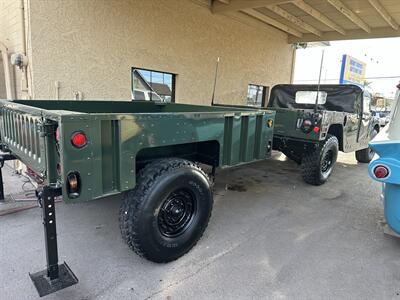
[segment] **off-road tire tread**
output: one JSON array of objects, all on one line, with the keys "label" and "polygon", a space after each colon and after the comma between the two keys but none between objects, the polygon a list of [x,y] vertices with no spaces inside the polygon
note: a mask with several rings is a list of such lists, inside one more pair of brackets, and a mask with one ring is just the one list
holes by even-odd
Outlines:
[{"label": "off-road tire tread", "polygon": [[[190,161],[178,158],[169,158],[165,159],[155,160],[142,169],[137,176],[137,183],[134,189],[131,190],[124,193],[119,213],[119,225],[122,237],[133,251],[138,255],[154,262],[163,263],[169,262],[175,260],[180,257],[170,260],[160,260],[149,257],[141,243],[141,239],[136,229],[138,226],[138,218],[142,211],[142,205],[145,200],[147,194],[151,189],[154,184],[159,177],[172,170],[182,168],[195,169],[203,175],[207,180],[211,188],[212,183],[206,173],[202,170],[198,164]],[[202,236],[205,230],[203,230],[191,248],[190,248],[179,257],[184,255],[188,252],[195,246]],[[212,206],[211,202],[211,209],[204,229],[207,228],[211,216]]]},{"label": "off-road tire tread", "polygon": [[309,184],[317,186],[322,185],[325,181],[321,181],[319,176],[320,168],[319,164],[321,153],[323,153],[326,148],[334,144],[339,145],[338,140],[335,136],[331,135],[327,135],[327,137],[324,142],[319,149],[316,150],[304,155],[301,162],[301,173],[304,181]]}]

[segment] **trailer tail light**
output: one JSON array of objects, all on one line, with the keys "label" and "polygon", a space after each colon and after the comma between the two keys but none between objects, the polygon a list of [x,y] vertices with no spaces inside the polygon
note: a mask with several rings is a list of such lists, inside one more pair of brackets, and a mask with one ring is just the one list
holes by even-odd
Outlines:
[{"label": "trailer tail light", "polygon": [[378,179],[383,179],[388,177],[390,172],[388,168],[387,167],[382,165],[377,165],[373,170],[374,176]]},{"label": "trailer tail light", "polygon": [[60,127],[57,127],[55,134],[55,138],[57,143],[59,143],[61,139],[61,136]]},{"label": "trailer tail light", "polygon": [[62,168],[60,163],[57,163],[56,167],[57,173],[60,177],[62,173]]},{"label": "trailer tail light", "polygon": [[87,144],[87,140],[86,135],[82,132],[75,132],[72,136],[72,137],[71,141],[73,146],[77,148],[81,148],[85,146]]},{"label": "trailer tail light", "polygon": [[70,172],[67,176],[67,186],[68,196],[71,198],[75,198],[79,196],[80,191],[81,187],[81,183],[80,176],[78,172]]}]

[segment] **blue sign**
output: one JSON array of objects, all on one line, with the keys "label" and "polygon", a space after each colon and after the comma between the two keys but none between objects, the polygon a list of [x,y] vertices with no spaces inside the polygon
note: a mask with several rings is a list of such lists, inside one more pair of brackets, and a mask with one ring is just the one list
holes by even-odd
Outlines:
[{"label": "blue sign", "polygon": [[366,69],[366,64],[363,62],[355,58],[345,54],[342,59],[342,63],[340,76],[339,83],[342,84],[354,84],[362,86],[364,85]]}]

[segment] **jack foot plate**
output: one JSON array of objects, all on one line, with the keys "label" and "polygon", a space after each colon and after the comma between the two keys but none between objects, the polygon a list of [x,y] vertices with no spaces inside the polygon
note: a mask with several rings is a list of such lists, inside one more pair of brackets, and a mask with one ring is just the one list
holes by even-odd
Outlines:
[{"label": "jack foot plate", "polygon": [[50,294],[78,283],[78,279],[66,263],[64,262],[63,264],[59,264],[58,269],[59,267],[59,277],[51,281],[47,275],[47,269],[39,272],[34,273],[29,275],[35,286],[38,292],[40,297]]}]

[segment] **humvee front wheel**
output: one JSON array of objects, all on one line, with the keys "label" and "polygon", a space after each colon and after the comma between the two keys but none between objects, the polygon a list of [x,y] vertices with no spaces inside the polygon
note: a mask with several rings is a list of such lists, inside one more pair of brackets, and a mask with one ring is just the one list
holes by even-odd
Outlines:
[{"label": "humvee front wheel", "polygon": [[119,222],[122,236],[133,251],[149,260],[156,262],[167,262],[177,259],[189,251],[201,237],[207,226],[211,214],[213,199],[210,181],[202,169],[194,163],[183,159],[174,158],[152,162],[142,169],[137,179],[137,184],[135,188],[125,194],[120,210]]},{"label": "humvee front wheel", "polygon": [[[375,154],[375,153],[370,147],[364,149],[356,151],[355,154],[356,160],[361,163],[369,163],[373,158]],[[373,139],[378,133],[378,132],[375,128],[371,134],[371,139]]]},{"label": "humvee front wheel", "polygon": [[332,171],[337,158],[339,146],[338,139],[334,136],[328,135],[326,139],[322,145],[316,150],[312,152],[305,154],[302,159],[301,164],[301,169],[303,180],[307,183],[314,185],[321,185],[327,181]]}]

